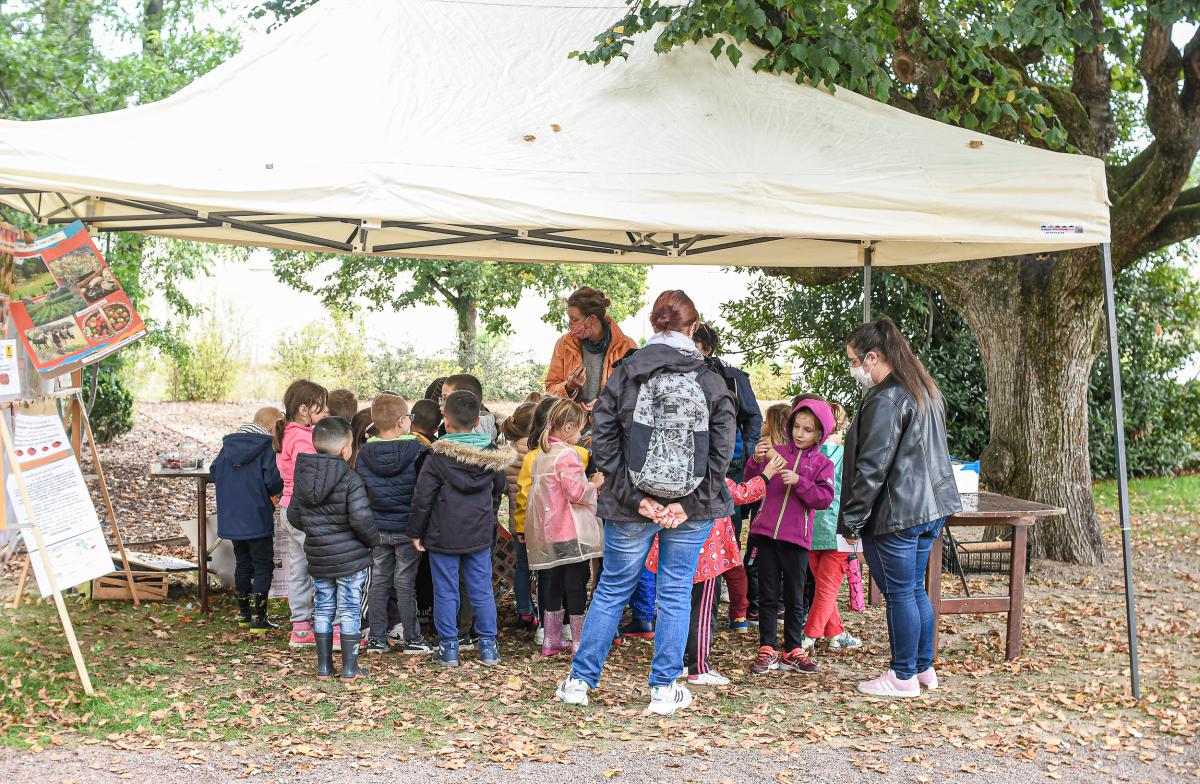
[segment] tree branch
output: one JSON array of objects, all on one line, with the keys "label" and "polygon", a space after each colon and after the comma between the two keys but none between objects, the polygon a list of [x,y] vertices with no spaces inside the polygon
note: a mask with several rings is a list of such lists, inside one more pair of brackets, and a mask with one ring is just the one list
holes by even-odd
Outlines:
[{"label": "tree branch", "polygon": [[1181,141],[1185,136],[1185,126],[1178,88],[1179,76],[1183,61],[1180,53],[1171,40],[1171,31],[1160,23],[1147,11],[1144,39],[1137,65],[1148,87],[1145,113],[1147,124],[1156,139],[1166,141]]},{"label": "tree branch", "polygon": [[433,288],[446,299],[447,303],[456,309],[459,308],[460,298],[442,284],[435,276],[426,274],[422,276],[429,284]]},{"label": "tree branch", "polygon": [[[1090,121],[1091,132],[1089,142],[1086,146],[1076,139],[1071,139],[1075,145],[1101,158],[1106,157],[1118,137],[1117,126],[1112,107],[1112,82],[1109,64],[1105,62],[1103,49],[1096,45],[1089,50],[1076,46],[1074,56],[1071,92],[1078,100]],[[1085,0],[1080,11],[1090,15],[1093,29],[1099,37],[1104,31],[1104,14],[1099,0]]]},{"label": "tree branch", "polygon": [[1151,142],[1136,155],[1124,164],[1119,164],[1106,165],[1107,180],[1111,199],[1115,201],[1117,196],[1124,194],[1145,171],[1154,157],[1158,154],[1159,147],[1156,142]]},{"label": "tree branch", "polygon": [[1118,254],[1114,246],[1114,263],[1121,268],[1152,252],[1163,249],[1180,242],[1200,236],[1200,199],[1195,192],[1200,189],[1193,188],[1186,192],[1190,194],[1188,203],[1181,206],[1179,204],[1168,213],[1152,232],[1133,245]]}]

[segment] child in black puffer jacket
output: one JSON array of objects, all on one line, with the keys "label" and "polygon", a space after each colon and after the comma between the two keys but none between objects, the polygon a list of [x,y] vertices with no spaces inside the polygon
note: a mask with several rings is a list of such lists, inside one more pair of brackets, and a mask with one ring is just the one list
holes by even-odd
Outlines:
[{"label": "child in black puffer jacket", "polygon": [[318,677],[332,677],[332,642],[335,611],[341,626],[342,680],[350,683],[368,674],[357,664],[361,635],[361,599],[368,568],[372,563],[372,549],[380,540],[364,483],[347,462],[352,452],[352,429],[347,421],[337,416],[324,418],[314,426],[312,434],[316,454],[302,454],[296,460],[292,500],[287,511],[288,523],[305,533],[304,551],[315,589],[314,634],[318,657]]},{"label": "child in black puffer jacket", "polygon": [[429,449],[410,433],[411,415],[406,401],[399,396],[385,393],[376,398],[370,410],[376,434],[361,447],[354,468],[365,484],[382,543],[373,550],[373,565],[368,608],[370,628],[367,651],[381,653],[389,650],[387,635],[387,607],[391,591],[394,586],[404,638],[403,652],[407,654],[431,653],[431,649],[423,640],[417,616],[416,581],[421,554],[413,545],[408,532],[408,522],[418,475]]}]

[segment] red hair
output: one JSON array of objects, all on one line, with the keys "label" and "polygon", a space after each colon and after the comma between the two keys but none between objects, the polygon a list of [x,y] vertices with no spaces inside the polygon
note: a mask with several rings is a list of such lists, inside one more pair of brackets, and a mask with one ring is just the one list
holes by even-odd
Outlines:
[{"label": "red hair", "polygon": [[692,300],[681,290],[666,290],[659,295],[654,304],[650,316],[650,323],[657,333],[669,331],[680,332],[685,328],[698,322],[699,315]]}]

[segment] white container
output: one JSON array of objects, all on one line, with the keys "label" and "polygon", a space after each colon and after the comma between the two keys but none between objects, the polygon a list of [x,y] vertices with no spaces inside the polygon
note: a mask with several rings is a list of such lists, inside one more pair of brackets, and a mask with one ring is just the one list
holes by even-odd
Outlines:
[{"label": "white container", "polygon": [[969,469],[962,464],[953,462],[952,466],[954,470],[955,479],[958,491],[962,494],[967,493],[979,493],[979,472],[973,468]]}]

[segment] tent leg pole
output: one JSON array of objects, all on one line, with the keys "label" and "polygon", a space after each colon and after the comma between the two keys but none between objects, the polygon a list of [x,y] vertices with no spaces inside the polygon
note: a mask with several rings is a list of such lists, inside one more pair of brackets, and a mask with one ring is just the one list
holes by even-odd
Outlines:
[{"label": "tent leg pole", "polygon": [[1114,413],[1114,427],[1116,462],[1116,475],[1122,542],[1130,669],[1131,692],[1134,699],[1140,699],[1140,682],[1131,542],[1131,527],[1122,385],[1120,373],[1119,341],[1117,327],[1111,248],[1110,243],[1105,243],[1102,248],[1105,295],[1105,310],[1108,338],[1108,346]]},{"label": "tent leg pole", "polygon": [[870,246],[863,248],[864,280],[863,317],[863,324],[868,323],[872,320],[871,307],[872,277],[872,262],[873,250]]}]

